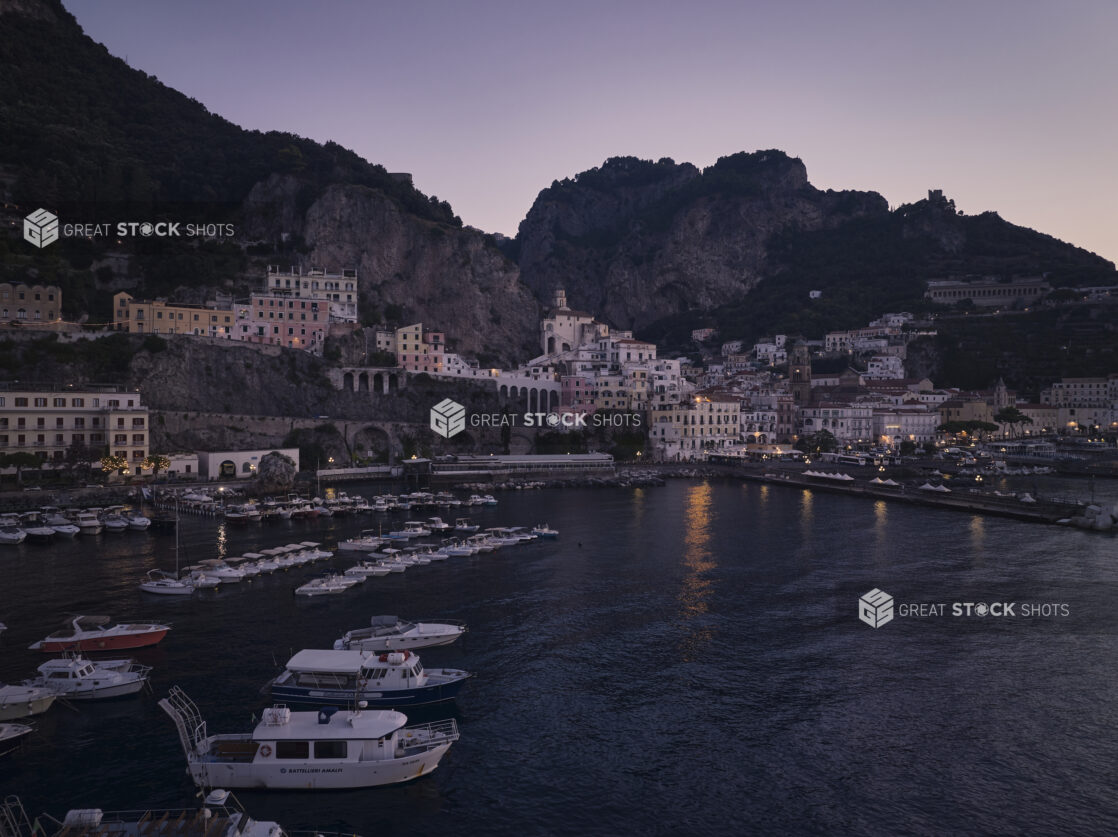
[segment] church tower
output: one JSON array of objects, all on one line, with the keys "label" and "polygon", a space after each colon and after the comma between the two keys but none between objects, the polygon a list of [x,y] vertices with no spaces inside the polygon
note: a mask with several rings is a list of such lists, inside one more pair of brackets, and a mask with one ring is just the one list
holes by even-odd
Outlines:
[{"label": "church tower", "polygon": [[802,343],[798,343],[793,349],[789,356],[789,375],[794,404],[799,407],[807,406],[811,401],[811,374],[810,355],[808,347]]},{"label": "church tower", "polygon": [[554,293],[553,302],[553,308],[558,309],[563,309],[567,308],[567,302],[564,288],[557,288]]}]

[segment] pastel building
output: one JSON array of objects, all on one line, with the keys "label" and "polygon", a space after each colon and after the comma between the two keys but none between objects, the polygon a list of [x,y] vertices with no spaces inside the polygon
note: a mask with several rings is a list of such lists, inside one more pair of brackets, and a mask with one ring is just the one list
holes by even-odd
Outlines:
[{"label": "pastel building", "polygon": [[59,287],[51,285],[0,283],[0,321],[17,323],[21,325],[34,325],[47,324],[61,319],[62,292]]},{"label": "pastel building", "polygon": [[154,300],[137,300],[125,291],[113,295],[113,326],[118,330],[133,334],[189,335],[228,339],[234,339],[236,335],[235,326],[237,316],[233,308],[210,303],[205,305],[177,304],[158,299]]}]

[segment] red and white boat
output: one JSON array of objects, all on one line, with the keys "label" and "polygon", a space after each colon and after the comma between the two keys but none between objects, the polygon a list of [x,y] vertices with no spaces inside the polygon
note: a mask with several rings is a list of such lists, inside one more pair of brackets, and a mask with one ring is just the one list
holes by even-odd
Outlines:
[{"label": "red and white boat", "polygon": [[42,640],[31,645],[30,649],[46,652],[79,651],[111,651],[138,648],[156,644],[161,641],[170,629],[167,625],[148,623],[123,623],[109,626],[110,617],[80,615],[66,622],[64,627]]}]

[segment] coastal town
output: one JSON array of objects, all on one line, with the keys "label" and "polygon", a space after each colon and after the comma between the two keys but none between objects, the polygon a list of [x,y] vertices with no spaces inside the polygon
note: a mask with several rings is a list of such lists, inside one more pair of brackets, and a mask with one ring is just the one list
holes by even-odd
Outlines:
[{"label": "coastal town", "polygon": [[[25,338],[45,331],[70,341],[93,340],[118,332],[176,340],[201,340],[323,355],[329,339],[357,335],[367,348],[334,377],[341,388],[389,397],[415,376],[483,385],[508,409],[555,416],[546,429],[584,428],[591,416],[626,415],[645,438],[640,452],[645,462],[702,462],[708,460],[776,458],[801,452],[900,455],[978,441],[998,441],[1001,450],[1052,458],[1056,439],[1099,440],[1118,431],[1118,372],[1104,377],[1056,379],[1029,399],[998,379],[982,390],[965,390],[906,375],[907,348],[914,340],[936,336],[936,316],[887,311],[858,329],[827,332],[818,339],[775,333],[749,344],[706,327],[692,332],[693,352],[664,358],[655,345],[569,306],[563,289],[556,290],[539,323],[539,354],[512,369],[486,368],[450,349],[447,325],[415,323],[393,327],[361,327],[358,322],[358,278],[355,271],[269,267],[260,289],[245,300],[220,299],[201,306],[161,299],[139,300],[122,291],[114,295],[111,328],[93,329],[61,320],[62,290],[54,286],[0,284],[0,317],[7,333]],[[112,392],[113,387],[59,384],[37,390],[33,383],[8,382],[0,399],[0,455],[29,454],[50,470],[83,456],[94,462],[109,456],[121,474],[151,475],[153,453],[170,458],[164,473],[182,478],[216,479],[223,471],[250,477],[262,451],[169,451],[153,446],[152,417],[141,392]],[[966,298],[982,310],[1016,309],[1039,304],[1052,289],[1042,279],[930,281],[927,296],[932,303],[955,304]],[[376,417],[379,400],[371,397],[364,417]],[[1092,289],[1096,300],[1108,299],[1110,288]]]}]

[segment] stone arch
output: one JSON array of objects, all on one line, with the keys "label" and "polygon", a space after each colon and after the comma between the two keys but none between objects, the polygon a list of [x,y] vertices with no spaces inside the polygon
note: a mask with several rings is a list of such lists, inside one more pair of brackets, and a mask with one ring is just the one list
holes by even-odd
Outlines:
[{"label": "stone arch", "polygon": [[366,393],[369,392],[369,376],[367,371],[363,371],[358,375],[357,382],[357,391]]},{"label": "stone arch", "polygon": [[372,385],[373,383],[373,391],[379,393],[385,393],[387,390],[385,378],[384,374],[382,372],[378,372],[373,375]]},{"label": "stone arch", "polygon": [[396,373],[392,373],[388,375],[387,388],[387,392],[394,393],[398,391],[399,387],[399,381]]},{"label": "stone arch", "polygon": [[553,334],[547,338],[547,354],[554,354],[555,352],[556,340]]},{"label": "stone arch", "polygon": [[549,391],[548,408],[548,412],[557,412],[559,405],[559,393],[554,390]]},{"label": "stone arch", "polygon": [[346,372],[343,376],[343,389],[347,391],[354,391],[354,376],[352,372]]}]

